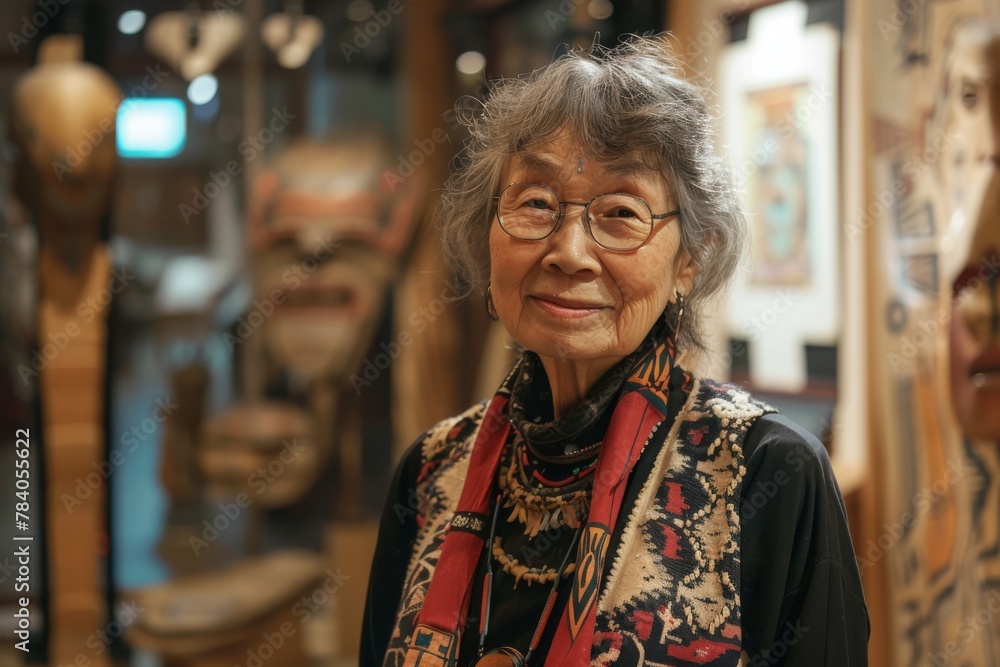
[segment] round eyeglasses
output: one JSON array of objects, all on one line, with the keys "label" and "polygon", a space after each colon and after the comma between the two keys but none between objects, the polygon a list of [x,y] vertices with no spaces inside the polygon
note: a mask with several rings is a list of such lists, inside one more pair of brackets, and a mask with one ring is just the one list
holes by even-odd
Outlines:
[{"label": "round eyeglasses", "polygon": [[542,240],[557,230],[564,219],[567,205],[584,206],[583,224],[587,233],[600,247],[615,251],[629,251],[637,249],[647,242],[652,233],[655,221],[679,215],[680,209],[654,215],[649,205],[642,197],[624,193],[599,194],[588,202],[561,201],[552,189],[543,185],[525,182],[514,182],[505,187],[499,196],[495,196],[497,219],[502,229],[513,238],[531,241]]}]

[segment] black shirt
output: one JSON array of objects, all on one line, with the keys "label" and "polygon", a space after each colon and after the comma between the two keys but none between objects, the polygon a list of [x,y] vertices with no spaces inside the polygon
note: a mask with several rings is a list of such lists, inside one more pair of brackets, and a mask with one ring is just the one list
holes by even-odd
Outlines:
[{"label": "black shirt", "polygon": [[[847,524],[846,510],[825,449],[814,436],[780,415],[762,416],[750,429],[743,444],[746,470],[741,489],[741,613],[744,649],[750,656],[750,667],[769,665],[849,667],[866,666],[869,620]],[[397,470],[388,495],[371,572],[360,653],[362,666],[381,666],[394,626],[404,578],[418,528],[412,495],[420,463],[420,449],[411,446]],[[550,586],[518,584],[517,589],[499,568],[495,568],[490,629],[486,649],[509,644],[524,652],[537,623]],[[470,660],[478,643],[478,615],[480,592],[477,584],[460,652],[461,660]],[[570,587],[562,585],[559,603],[551,617],[560,617]],[[539,666],[544,663],[545,640],[531,663]],[[573,532],[564,528],[555,541],[569,543]],[[636,493],[643,480],[639,476],[629,481]],[[618,521],[627,520],[628,495]],[[556,623],[553,619],[547,629],[546,640]],[[556,555],[563,550],[558,546],[550,551]],[[482,563],[476,581],[482,582]],[[613,540],[608,555],[618,547]]]}]

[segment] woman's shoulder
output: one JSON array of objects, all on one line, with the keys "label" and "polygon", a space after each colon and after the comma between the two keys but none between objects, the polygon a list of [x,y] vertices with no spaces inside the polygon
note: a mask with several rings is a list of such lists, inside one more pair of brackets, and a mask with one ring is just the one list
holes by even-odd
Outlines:
[{"label": "woman's shoulder", "polygon": [[772,413],[763,416],[749,429],[744,444],[744,454],[747,461],[770,467],[776,466],[789,468],[796,472],[808,471],[820,475],[832,474],[832,468],[827,450],[817,436],[780,413]]},{"label": "woman's shoulder", "polygon": [[460,458],[471,451],[474,439],[486,410],[487,402],[483,401],[456,415],[439,421],[420,434],[409,447],[403,457],[402,466],[415,471],[417,483],[421,481],[447,461]]},{"label": "woman's shoulder", "polygon": [[715,417],[727,422],[734,420],[746,420],[751,423],[763,415],[776,412],[774,408],[765,402],[756,398],[746,389],[738,385],[701,377],[695,379],[689,398],[689,404],[696,415],[700,413]]},{"label": "woman's shoulder", "polygon": [[[807,512],[832,517],[843,513],[843,501],[827,450],[818,438],[800,425],[780,414],[769,414],[760,418],[749,430],[744,442],[744,471],[741,494],[744,504],[743,515],[745,519],[757,514],[786,516],[790,524],[800,524],[802,520],[800,513]],[[774,525],[781,525],[778,516],[774,516]]]},{"label": "woman's shoulder", "polygon": [[703,441],[714,443],[704,455],[725,451],[737,460],[743,459],[745,439],[758,420],[777,411],[766,403],[753,397],[749,391],[737,385],[715,381],[709,378],[694,377],[686,390],[687,396],[677,418],[678,434],[683,441],[689,441],[699,447]]},{"label": "woman's shoulder", "polygon": [[688,420],[707,420],[718,425],[730,435],[736,426],[742,433],[740,438],[741,456],[751,470],[762,465],[771,469],[779,463],[798,472],[807,469],[821,475],[830,472],[830,462],[826,448],[815,435],[780,413],[765,401],[754,396],[751,391],[739,385],[698,377],[696,388],[690,395]]}]

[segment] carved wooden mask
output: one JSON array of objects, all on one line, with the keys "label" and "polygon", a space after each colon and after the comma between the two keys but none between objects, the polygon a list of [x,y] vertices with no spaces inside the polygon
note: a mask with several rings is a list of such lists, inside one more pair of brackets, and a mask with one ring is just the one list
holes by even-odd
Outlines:
[{"label": "carved wooden mask", "polygon": [[414,217],[410,199],[383,188],[387,154],[379,139],[362,135],[354,139],[323,143],[300,143],[289,148],[256,181],[249,210],[248,230],[254,252],[255,296],[259,303],[271,302],[276,308],[261,326],[267,353],[301,380],[344,379],[360,365],[381,314],[388,285],[395,274],[397,261],[411,235]]},{"label": "carved wooden mask", "polygon": [[1000,261],[1000,172],[997,165],[1000,151],[1000,24],[967,24],[956,31],[941,90],[937,113],[949,142],[941,168],[941,200],[946,226],[941,257],[947,285],[952,291],[952,315],[949,335],[950,381],[953,407],[963,434],[976,439],[1000,439]]}]

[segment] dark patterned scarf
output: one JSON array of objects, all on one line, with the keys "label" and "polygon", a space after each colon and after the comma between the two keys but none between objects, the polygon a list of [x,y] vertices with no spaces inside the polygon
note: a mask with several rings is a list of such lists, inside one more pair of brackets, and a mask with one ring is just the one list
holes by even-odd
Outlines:
[{"label": "dark patterned scarf", "polygon": [[531,452],[544,461],[572,462],[596,456],[596,449],[603,439],[612,415],[614,404],[626,380],[639,363],[658,343],[666,340],[670,330],[665,313],[656,323],[635,351],[617,363],[602,375],[580,403],[558,418],[554,419],[552,393],[540,358],[533,352],[525,351],[500,391],[510,394],[509,413],[515,427],[525,439]]}]

